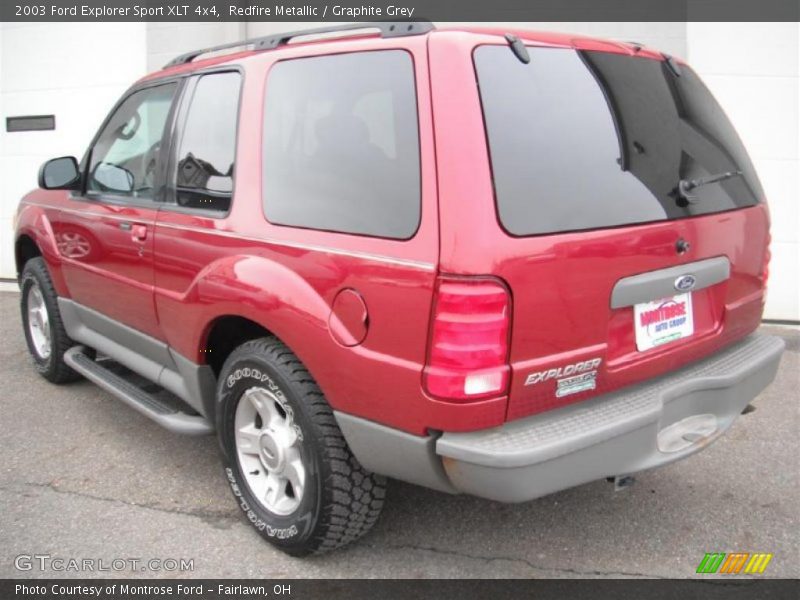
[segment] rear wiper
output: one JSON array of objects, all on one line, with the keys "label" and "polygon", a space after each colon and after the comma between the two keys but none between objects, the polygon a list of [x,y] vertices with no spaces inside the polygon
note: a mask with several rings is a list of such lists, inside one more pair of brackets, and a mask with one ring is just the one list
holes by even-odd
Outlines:
[{"label": "rear wiper", "polygon": [[696,188],[726,180],[743,174],[741,170],[736,170],[717,174],[706,177],[694,179],[681,179],[679,182],[678,190],[681,196],[690,202],[692,197],[691,197],[689,193]]}]

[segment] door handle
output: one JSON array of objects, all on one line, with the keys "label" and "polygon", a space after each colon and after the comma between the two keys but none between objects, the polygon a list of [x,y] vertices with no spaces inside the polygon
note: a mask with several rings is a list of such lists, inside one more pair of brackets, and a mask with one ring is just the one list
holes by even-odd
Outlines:
[{"label": "door handle", "polygon": [[144,242],[147,237],[147,226],[142,224],[133,224],[132,229],[131,236],[134,242]]},{"label": "door handle", "polygon": [[131,239],[135,242],[144,242],[147,237],[147,226],[143,224],[138,224],[125,221],[119,222],[119,228],[122,230],[131,232]]}]

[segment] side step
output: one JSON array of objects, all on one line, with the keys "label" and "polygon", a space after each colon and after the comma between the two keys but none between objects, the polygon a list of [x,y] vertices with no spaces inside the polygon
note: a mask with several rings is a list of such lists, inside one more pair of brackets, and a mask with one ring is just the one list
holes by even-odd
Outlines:
[{"label": "side step", "polygon": [[64,360],[68,365],[87,379],[118,398],[129,406],[172,432],[190,435],[200,435],[212,433],[214,428],[202,415],[190,415],[180,411],[103,366],[84,353],[84,346],[75,346],[64,353]]}]

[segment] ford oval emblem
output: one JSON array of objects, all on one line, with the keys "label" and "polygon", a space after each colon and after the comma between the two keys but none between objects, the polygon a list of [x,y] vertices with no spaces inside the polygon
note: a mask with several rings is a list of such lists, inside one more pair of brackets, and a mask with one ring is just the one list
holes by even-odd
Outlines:
[{"label": "ford oval emblem", "polygon": [[675,289],[681,292],[687,292],[691,290],[695,287],[696,283],[696,277],[690,274],[688,275],[684,275],[680,277],[675,280],[674,285]]}]

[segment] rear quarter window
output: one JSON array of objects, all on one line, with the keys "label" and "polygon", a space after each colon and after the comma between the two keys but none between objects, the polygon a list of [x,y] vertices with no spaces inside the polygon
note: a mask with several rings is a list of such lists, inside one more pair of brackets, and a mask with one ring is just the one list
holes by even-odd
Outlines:
[{"label": "rear quarter window", "polygon": [[[480,46],[473,52],[487,135],[499,220],[508,233],[521,236],[612,227],[686,217],[752,206],[763,196],[760,185],[743,145],[721,108],[692,70],[684,66],[676,77],[662,61],[609,53],[530,47],[531,63],[522,64],[506,46]],[[691,203],[677,192],[679,181],[740,170],[743,175],[693,189]]]},{"label": "rear quarter window", "polygon": [[193,91],[178,148],[176,171],[173,175],[175,183],[175,196],[177,205],[184,208],[208,210],[226,213],[230,207],[234,185],[235,158],[241,76],[238,72],[223,72],[204,75],[199,78]]},{"label": "rear quarter window", "polygon": [[420,218],[420,167],[417,107],[413,63],[407,51],[393,50],[356,53],[288,60],[275,64],[267,77],[264,112],[263,197],[265,216],[274,224],[406,240],[415,234]]}]

